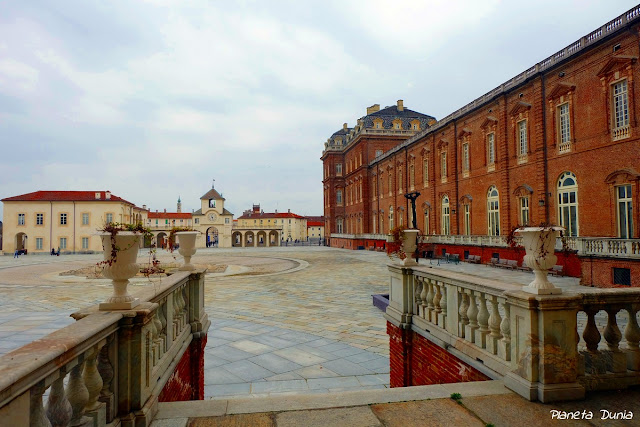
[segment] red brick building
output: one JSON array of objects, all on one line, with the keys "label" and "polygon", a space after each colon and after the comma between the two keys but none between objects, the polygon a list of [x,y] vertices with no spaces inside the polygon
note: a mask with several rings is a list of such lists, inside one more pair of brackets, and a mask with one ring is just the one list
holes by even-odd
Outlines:
[{"label": "red brick building", "polygon": [[352,130],[346,126],[330,138],[323,153],[326,227],[324,233],[332,246],[356,248],[382,244],[385,234],[396,225],[411,224],[411,210],[404,194],[410,191],[421,192],[416,202],[418,227],[438,248],[462,255],[479,254],[488,259],[495,251],[486,246],[503,249],[499,238],[518,225],[547,223],[564,226],[571,245],[578,251],[581,262],[572,257],[560,260],[572,275],[582,275],[584,284],[640,286],[639,202],[640,150],[638,120],[640,112],[636,82],[640,76],[640,15],[633,9],[585,36],[439,121],[423,123],[417,132],[396,133],[372,138],[371,115],[364,116]]}]

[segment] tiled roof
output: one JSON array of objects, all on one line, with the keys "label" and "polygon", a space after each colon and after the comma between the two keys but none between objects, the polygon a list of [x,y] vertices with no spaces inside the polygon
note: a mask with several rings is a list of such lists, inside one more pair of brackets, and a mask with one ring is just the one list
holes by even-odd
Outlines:
[{"label": "tiled roof", "polygon": [[[2,199],[3,202],[12,201],[82,201],[105,202],[122,202],[134,206],[134,204],[112,194],[110,195],[110,199],[106,199],[105,191],[38,191],[34,192]],[[99,194],[99,198],[96,198],[96,194]]]},{"label": "tiled roof", "polygon": [[324,223],[325,219],[324,216],[306,216],[307,220],[309,221],[320,222]]},{"label": "tiled roof", "polygon": [[150,219],[191,219],[192,215],[191,213],[164,212],[149,212],[148,217]]},{"label": "tiled roof", "polygon": [[237,219],[261,219],[280,218],[284,218],[305,219],[305,217],[292,213],[287,212],[283,213],[252,213],[244,214]]},{"label": "tiled roof", "polygon": [[321,227],[325,226],[324,221],[313,221],[307,220],[307,227]]}]

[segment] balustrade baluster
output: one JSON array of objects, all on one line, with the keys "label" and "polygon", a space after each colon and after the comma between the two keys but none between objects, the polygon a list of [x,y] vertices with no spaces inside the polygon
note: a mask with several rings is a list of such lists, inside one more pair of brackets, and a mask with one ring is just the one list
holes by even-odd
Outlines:
[{"label": "balustrade baluster", "polygon": [[421,308],[421,304],[420,294],[422,291],[423,285],[422,280],[423,279],[419,277],[415,277],[414,284],[415,287],[414,292],[414,302],[415,306],[414,311],[419,317],[422,317]]},{"label": "balustrade baluster", "polygon": [[162,326],[161,331],[161,336],[163,340],[163,346],[162,353],[166,352],[167,348],[167,331],[166,327],[167,325],[167,321],[165,313],[166,307],[167,307],[166,298],[160,303],[159,314],[159,318]]},{"label": "balustrade baluster", "polygon": [[475,332],[478,328],[478,323],[477,319],[478,313],[478,308],[476,304],[476,297],[473,293],[473,291],[469,291],[468,295],[469,297],[469,308],[467,312],[469,320],[469,324],[465,328],[465,339],[475,344],[476,336]]},{"label": "balustrade baluster", "polygon": [[477,317],[477,321],[480,329],[476,333],[476,337],[475,344],[485,349],[487,344],[486,338],[489,332],[489,327],[488,323],[489,315],[486,305],[486,298],[484,293],[480,293],[479,298],[479,311]]},{"label": "balustrade baluster", "polygon": [[426,320],[430,321],[431,323],[433,320],[434,307],[433,300],[434,298],[433,285],[430,279],[427,279],[425,284],[426,284],[428,290],[427,295],[427,315]]},{"label": "balustrade baluster", "polygon": [[97,345],[88,352],[82,378],[87,389],[88,393],[88,400],[85,406],[85,411],[92,411],[98,409],[100,406],[98,399],[103,386],[103,381],[97,368],[97,359],[100,349]]},{"label": "balustrade baluster", "polygon": [[501,343],[498,354],[502,358],[507,361],[511,361],[511,348],[510,344],[511,340],[510,331],[510,307],[509,303],[503,300],[502,305],[505,314],[500,324],[500,331],[502,335]]},{"label": "balustrade baluster", "polygon": [[48,401],[45,409],[46,411],[46,415],[52,427],[67,426],[71,419],[73,411],[70,403],[66,397],[64,391],[64,379],[66,375],[66,371],[62,370],[59,377],[52,383],[48,398]]},{"label": "balustrade baluster", "polygon": [[498,302],[496,296],[490,295],[491,312],[488,321],[489,331],[490,329],[489,345],[487,346],[489,350],[492,354],[498,354],[498,344],[501,337],[500,329],[501,319],[498,308]]},{"label": "balustrade baluster", "polygon": [[114,370],[109,357],[110,346],[114,336],[112,335],[107,338],[107,341],[100,351],[98,358],[98,371],[103,381],[103,385],[100,394],[99,400],[106,404],[106,418],[107,423],[111,422],[115,414],[113,413],[114,405],[113,400],[114,396],[111,390],[111,384],[114,377]]},{"label": "balustrade baluster", "polygon": [[601,339],[601,335],[595,323],[595,315],[599,310],[595,308],[586,307],[584,310],[587,315],[587,323],[583,332],[583,338],[586,344],[588,350],[585,354],[585,369],[590,373],[606,373],[606,364],[601,354],[598,349],[598,346]]},{"label": "balustrade baluster", "polygon": [[441,296],[439,306],[440,304],[442,318],[443,320],[441,326],[445,328],[445,324],[447,312],[447,288],[446,290],[447,285],[443,282],[441,282]]},{"label": "balustrade baluster", "polygon": [[427,285],[424,278],[423,277],[421,281],[422,283],[422,289],[420,295],[421,316],[423,319],[427,319],[428,314],[427,316],[426,310],[427,306]]},{"label": "balustrade baluster", "polygon": [[628,317],[624,335],[626,341],[627,351],[627,369],[635,371],[640,371],[640,348],[639,344],[640,340],[640,328],[637,321],[636,314],[637,311],[631,307],[626,308]]},{"label": "balustrade baluster", "polygon": [[37,385],[32,387],[30,391],[30,426],[35,427],[51,427],[51,423],[47,417],[43,404],[43,394],[46,388],[42,385]]},{"label": "balustrade baluster", "polygon": [[174,331],[173,336],[173,340],[175,340],[180,330],[179,321],[180,323],[179,314],[178,301],[177,292],[175,292],[171,294],[173,305],[173,327]]},{"label": "balustrade baluster", "polygon": [[460,317],[459,330],[458,336],[465,339],[465,326],[469,324],[469,319],[467,315],[467,311],[469,307],[468,296],[463,290],[459,290],[460,305],[458,313]]},{"label": "balustrade baluster", "polygon": [[441,312],[440,302],[442,297],[441,291],[439,283],[440,282],[434,281],[433,284],[435,292],[434,299],[433,297],[434,313],[434,318],[432,321],[437,324],[438,324],[438,319]]},{"label": "balustrade baluster", "polygon": [[603,334],[608,346],[609,351],[608,370],[612,372],[626,372],[626,355],[619,350],[619,342],[621,341],[622,335],[617,325],[616,315],[620,308],[609,307],[606,310],[608,317],[607,325]]},{"label": "balustrade baluster", "polygon": [[83,418],[85,406],[89,398],[89,393],[83,381],[82,374],[84,366],[84,361],[72,368],[66,390],[66,396],[70,403],[73,411],[72,420],[71,418],[70,426],[83,425],[87,420]]}]

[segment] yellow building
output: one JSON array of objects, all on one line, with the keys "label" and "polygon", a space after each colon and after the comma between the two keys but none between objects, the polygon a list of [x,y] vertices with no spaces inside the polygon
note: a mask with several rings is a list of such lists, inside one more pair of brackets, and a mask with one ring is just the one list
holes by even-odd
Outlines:
[{"label": "yellow building", "polygon": [[324,238],[324,230],[325,220],[323,216],[307,216],[307,240],[310,242],[316,242]]},{"label": "yellow building", "polygon": [[238,218],[233,230],[233,246],[277,246],[284,242],[306,241],[307,233],[307,218],[290,212],[282,213],[275,212],[271,213],[266,213],[260,209],[260,205],[253,205],[253,210],[247,210]]},{"label": "yellow building", "polygon": [[79,253],[102,252],[102,243],[97,230],[110,222],[131,223],[146,222],[147,211],[107,191],[39,191],[0,200],[4,203],[4,236],[2,250],[5,254],[13,253],[17,250],[29,253],[50,253],[52,249],[65,253]]},{"label": "yellow building", "polygon": [[193,221],[193,228],[202,233],[197,237],[196,247],[205,247],[213,245],[226,248],[232,246],[232,238],[233,214],[224,207],[225,199],[213,188],[200,198],[201,202],[201,208],[191,214]]}]

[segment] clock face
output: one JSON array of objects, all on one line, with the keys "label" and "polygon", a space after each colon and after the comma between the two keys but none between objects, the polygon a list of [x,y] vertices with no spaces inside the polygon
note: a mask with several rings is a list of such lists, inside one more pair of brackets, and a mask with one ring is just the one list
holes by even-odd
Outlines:
[{"label": "clock face", "polygon": [[208,216],[209,220],[211,221],[215,221],[217,219],[217,215],[214,213],[210,213]]}]

